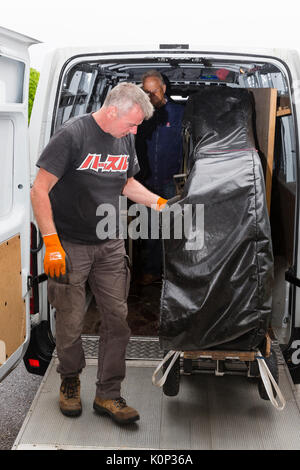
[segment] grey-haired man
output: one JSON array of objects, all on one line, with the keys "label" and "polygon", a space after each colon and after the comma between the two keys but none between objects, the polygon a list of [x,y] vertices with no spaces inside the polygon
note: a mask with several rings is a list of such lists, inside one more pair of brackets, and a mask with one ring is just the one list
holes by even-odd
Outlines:
[{"label": "grey-haired man", "polygon": [[121,194],[135,202],[160,208],[166,201],[148,190],[133,178],[139,170],[133,137],[142,121],[152,116],[153,108],[147,96],[137,85],[122,82],[110,92],[101,108],[96,112],[71,119],[58,130],[43,151],[37,163],[39,170],[31,192],[32,205],[46,248],[44,262],[45,271],[48,276],[48,300],[56,309],[56,345],[59,362],[57,370],[62,378],[60,390],[60,409],[66,416],[78,416],[82,412],[79,375],[86,364],[81,341],[81,335],[85,309],[85,286],[88,281],[94,295],[101,318],[96,394],[93,407],[100,414],[108,414],[119,423],[130,423],[139,419],[138,412],[127,405],[121,394],[121,384],[125,376],[125,354],[131,331],[127,324],[127,302],[130,274],[123,240],[119,236],[119,227],[104,240],[99,239],[97,233],[98,216],[97,209],[102,204],[111,204],[115,209],[118,222],[119,198]]}]

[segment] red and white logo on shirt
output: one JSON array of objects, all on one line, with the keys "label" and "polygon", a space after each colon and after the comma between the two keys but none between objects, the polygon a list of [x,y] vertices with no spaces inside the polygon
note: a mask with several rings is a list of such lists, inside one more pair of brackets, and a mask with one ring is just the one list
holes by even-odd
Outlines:
[{"label": "red and white logo on shirt", "polygon": [[101,171],[102,172],[123,172],[127,171],[128,167],[128,161],[129,155],[108,155],[104,158],[101,159],[102,154],[88,154],[85,158],[81,165],[76,170],[86,170],[91,169],[97,172]]}]

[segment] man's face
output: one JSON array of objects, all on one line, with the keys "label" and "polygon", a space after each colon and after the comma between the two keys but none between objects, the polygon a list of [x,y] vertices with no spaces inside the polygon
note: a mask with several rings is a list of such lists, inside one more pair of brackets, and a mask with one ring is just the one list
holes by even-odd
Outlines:
[{"label": "man's face", "polygon": [[158,77],[149,77],[144,80],[143,85],[143,90],[149,95],[150,99],[151,102],[154,107],[158,108],[162,106],[166,103],[165,97],[164,97],[166,89],[166,85],[162,83],[161,82]]},{"label": "man's face", "polygon": [[136,134],[138,125],[142,123],[144,119],[144,115],[139,105],[134,105],[129,111],[125,113],[120,115],[117,109],[115,107],[115,115],[111,122],[110,134],[117,138],[123,137],[129,134]]}]

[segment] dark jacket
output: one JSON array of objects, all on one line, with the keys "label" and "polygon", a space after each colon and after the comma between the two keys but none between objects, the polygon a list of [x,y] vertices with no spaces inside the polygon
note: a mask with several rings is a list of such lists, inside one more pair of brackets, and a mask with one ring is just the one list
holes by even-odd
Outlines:
[{"label": "dark jacket", "polygon": [[173,180],[173,175],[181,172],[182,156],[182,138],[181,129],[184,106],[176,103],[168,98],[167,102],[163,107],[156,109],[151,119],[145,121],[139,126],[136,138],[136,149],[141,172],[135,177],[148,187],[159,187]]}]

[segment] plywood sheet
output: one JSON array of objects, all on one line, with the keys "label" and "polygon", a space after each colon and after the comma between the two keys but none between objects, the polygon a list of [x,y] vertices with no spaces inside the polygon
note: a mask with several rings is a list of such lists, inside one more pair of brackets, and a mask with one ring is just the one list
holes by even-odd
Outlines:
[{"label": "plywood sheet", "polygon": [[22,296],[21,256],[20,240],[20,236],[17,235],[0,244],[0,340],[4,343],[6,359],[24,342],[26,331],[26,309],[25,302]]}]

